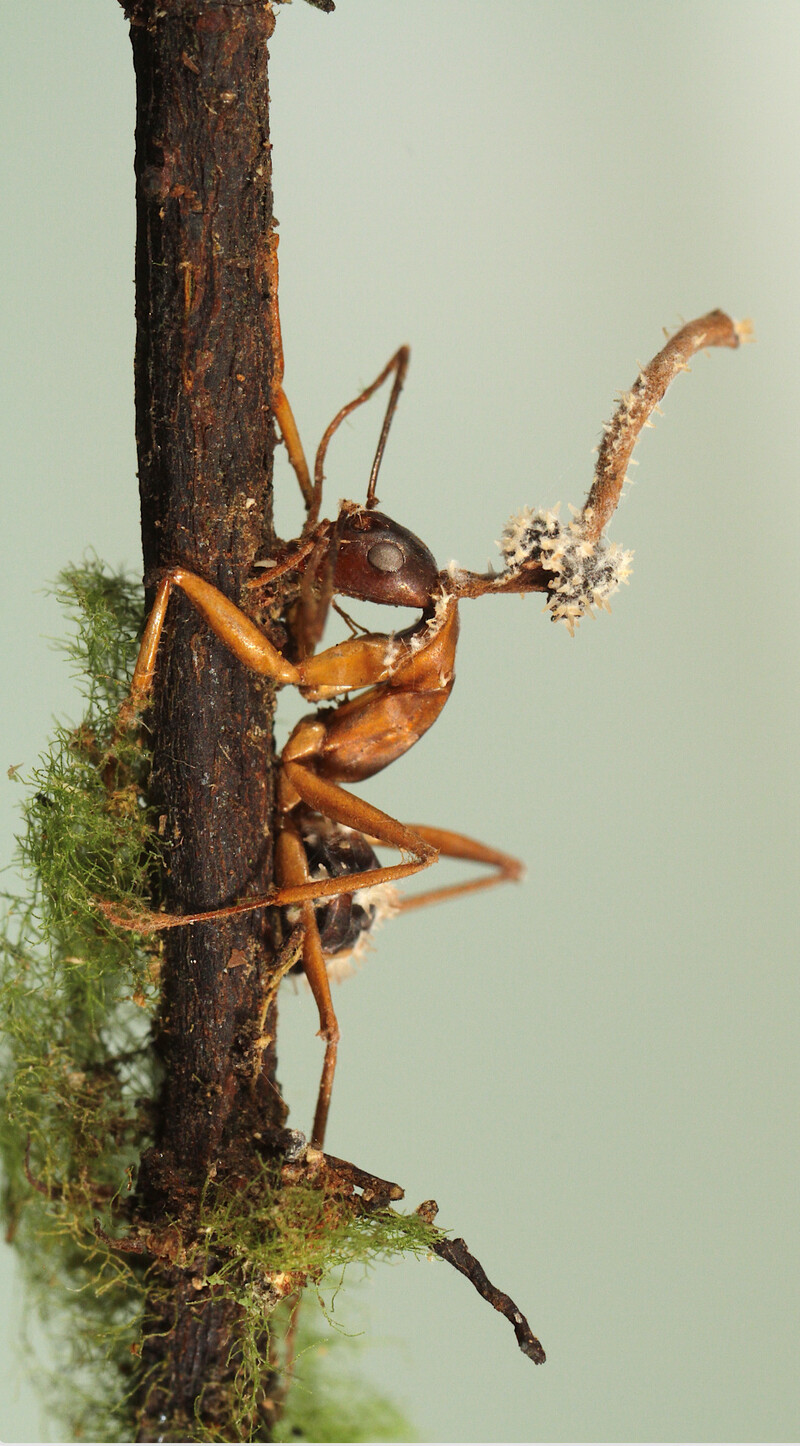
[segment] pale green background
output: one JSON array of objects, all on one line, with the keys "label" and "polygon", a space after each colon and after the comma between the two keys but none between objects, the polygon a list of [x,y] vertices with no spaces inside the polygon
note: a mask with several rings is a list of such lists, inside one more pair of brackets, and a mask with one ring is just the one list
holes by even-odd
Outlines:
[{"label": "pale green background", "polygon": [[[443,719],[414,752],[364,790],[384,808],[479,835],[528,860],[526,884],[388,925],[362,974],[336,994],[344,1038],[329,1143],[334,1151],[404,1183],[411,1205],[428,1196],[527,1312],[550,1357],[537,1371],[517,1351],[510,1331],[452,1271],[419,1263],[380,1269],[340,1310],[382,1343],[363,1352],[363,1367],[409,1408],[423,1437],[434,1441],[791,1440],[797,1437],[796,705],[798,489],[800,5],[736,0],[571,3],[343,0],[330,18],[297,1],[280,12],[272,50],[273,134],[288,386],[307,444],[403,340],[413,343],[413,366],[382,476],[382,503],[446,560],[484,567],[507,516],[521,505],[582,501],[601,421],[670,325],[717,305],[756,319],[758,346],[698,358],[642,445],[636,486],[611,531],[636,553],[634,578],[609,617],[584,625],[574,641],[542,617],[538,598],[465,604],[457,688]],[[43,585],[90,545],[111,562],[136,566],[138,525],[132,412],[133,84],[126,25],[115,0],[6,0],[1,34],[4,98],[3,538],[5,578],[3,765],[33,762],[53,715],[72,708],[67,668],[50,647],[60,619]],[[281,1073],[298,1127],[308,1125],[320,1052],[309,998],[285,999]],[[330,457],[328,502],[363,494],[378,412],[341,437]],[[25,1381],[0,1404],[0,1437],[38,1438],[37,1399]],[[20,1333],[11,1254],[5,1251],[4,1364]],[[281,523],[289,536],[301,521],[296,488],[284,467]],[[17,789],[3,783],[8,857]]]}]

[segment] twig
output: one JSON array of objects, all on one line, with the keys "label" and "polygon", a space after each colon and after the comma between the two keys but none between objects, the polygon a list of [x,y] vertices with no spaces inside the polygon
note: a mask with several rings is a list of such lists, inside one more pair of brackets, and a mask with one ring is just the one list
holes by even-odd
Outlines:
[{"label": "twig", "polygon": [[[546,1359],[544,1349],[515,1303],[506,1293],[500,1291],[490,1282],[477,1258],[470,1252],[463,1238],[451,1239],[442,1238],[431,1246],[434,1253],[452,1265],[470,1281],[481,1296],[486,1300],[512,1324],[520,1348],[524,1354],[536,1364],[544,1363]],[[418,1207],[416,1212],[427,1224],[433,1224],[438,1211],[438,1204],[433,1200],[427,1200]]]},{"label": "twig", "polygon": [[405,1191],[397,1184],[372,1175],[356,1165],[332,1155],[326,1153],[324,1157],[326,1164],[349,1184],[362,1189],[362,1200],[372,1208],[381,1209],[390,1201],[397,1201],[404,1198]]},{"label": "twig", "polygon": [[130,1254],[150,1254],[154,1253],[151,1246],[146,1243],[140,1236],[130,1235],[122,1237],[113,1237],[104,1230],[99,1220],[95,1217],[94,1224],[94,1232],[98,1239],[107,1245],[110,1249]]},{"label": "twig", "polygon": [[31,1147],[32,1143],[30,1137],[27,1141],[23,1164],[23,1169],[28,1182],[34,1190],[51,1200],[60,1200],[63,1195],[63,1188],[60,1184],[56,1184],[48,1186],[43,1183],[33,1174],[30,1162]]},{"label": "twig", "polygon": [[511,1297],[499,1290],[490,1282],[477,1258],[469,1251],[463,1238],[441,1240],[432,1245],[433,1252],[452,1265],[470,1281],[479,1294],[512,1324],[518,1344],[522,1352],[537,1365],[546,1362],[545,1351]]}]

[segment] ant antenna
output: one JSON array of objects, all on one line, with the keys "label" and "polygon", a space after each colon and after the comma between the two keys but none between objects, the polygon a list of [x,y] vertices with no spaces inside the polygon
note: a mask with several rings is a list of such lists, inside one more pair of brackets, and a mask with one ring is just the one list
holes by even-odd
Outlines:
[{"label": "ant antenna", "polygon": [[365,505],[368,510],[374,508],[378,500],[375,495],[376,483],[389,431],[397,406],[408,368],[410,357],[410,349],[406,345],[398,350],[388,367],[396,364],[395,378],[388,402],[384,419],[370,475]]},{"label": "ant antenna", "polygon": [[375,392],[394,371],[395,377],[388,403],[370,476],[365,507],[371,509],[376,506],[375,487],[389,431],[405,379],[410,359],[410,347],[404,346],[397,351],[374,381],[356,398],[341,408],[327,428],[320,442],[315,459],[313,494],[304,529],[304,534],[316,525],[321,505],[324,474],[323,469],[329,443],[343,421],[358,407],[370,399]]}]

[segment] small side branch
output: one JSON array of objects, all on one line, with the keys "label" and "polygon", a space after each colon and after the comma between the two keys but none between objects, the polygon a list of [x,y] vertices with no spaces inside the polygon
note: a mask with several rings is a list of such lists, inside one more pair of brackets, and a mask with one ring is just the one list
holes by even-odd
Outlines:
[{"label": "small side branch", "polygon": [[490,1282],[477,1258],[469,1252],[464,1239],[443,1239],[432,1246],[434,1253],[451,1264],[470,1281],[480,1295],[512,1324],[518,1344],[522,1352],[537,1365],[546,1362],[545,1351],[511,1297],[499,1290]]},{"label": "small side branch", "polygon": [[384,1209],[390,1203],[404,1198],[404,1189],[394,1182],[387,1181],[368,1172],[350,1162],[326,1153],[324,1159],[329,1168],[349,1185],[358,1188],[362,1191],[361,1200],[366,1207],[372,1209]]},{"label": "small side branch", "polygon": [[[510,1296],[499,1290],[491,1283],[477,1258],[471,1254],[463,1238],[449,1239],[443,1237],[430,1246],[434,1253],[452,1265],[469,1280],[480,1295],[512,1324],[518,1344],[522,1352],[537,1365],[546,1362],[545,1352],[539,1340],[533,1333],[527,1321]],[[433,1224],[439,1209],[434,1200],[427,1200],[418,1207],[416,1213],[429,1224]]]}]

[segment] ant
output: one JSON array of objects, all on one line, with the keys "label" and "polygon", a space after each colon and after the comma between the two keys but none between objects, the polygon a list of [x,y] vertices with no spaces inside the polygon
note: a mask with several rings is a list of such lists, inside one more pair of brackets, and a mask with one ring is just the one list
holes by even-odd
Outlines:
[{"label": "ant", "polygon": [[[441,571],[422,540],[377,510],[376,483],[388,435],[408,367],[410,350],[402,346],[370,385],[336,414],[320,441],[311,478],[283,382],[283,357],[277,301],[277,239],[272,240],[271,320],[276,366],[270,402],[307,508],[306,524],[297,542],[248,585],[260,591],[289,573],[299,578],[299,599],[286,613],[297,661],[280,652],[246,612],[209,583],[180,564],[163,570],[144,633],[120,727],[127,726],[146,704],[152,689],[158,646],[172,589],[178,587],[241,663],[281,685],[292,684],[313,704],[339,700],[300,719],[281,753],[274,889],[203,913],[124,915],[108,903],[100,907],[113,922],[142,933],[217,919],[268,906],[291,908],[302,929],[302,965],[317,1007],[325,1053],[311,1140],[317,1149],[323,1146],[340,1037],[325,959],[346,953],[373,924],[376,896],[363,894],[430,867],[441,854],[490,867],[491,875],[420,895],[400,907],[431,903],[522,876],[520,861],[472,839],[437,827],[404,824],[344,788],[372,776],[406,753],[437,719],[453,689],[459,601],[497,593],[546,592],[553,619],[565,622],[571,634],[580,617],[602,606],[629,573],[631,555],[601,536],[619,498],[635,441],[672,380],[698,349],[713,346],[737,347],[749,331],[718,310],[682,327],[639,375],[605,431],[587,504],[566,525],[552,512],[525,511],[507,525],[501,543],[505,565],[499,573],[474,574],[453,564]],[[334,520],[319,520],[326,449],[342,422],[392,377],[393,381],[363,504],[345,501]],[[335,596],[420,609],[419,621],[397,633],[364,633],[316,653]],[[398,849],[402,862],[381,867],[371,845]]]}]

